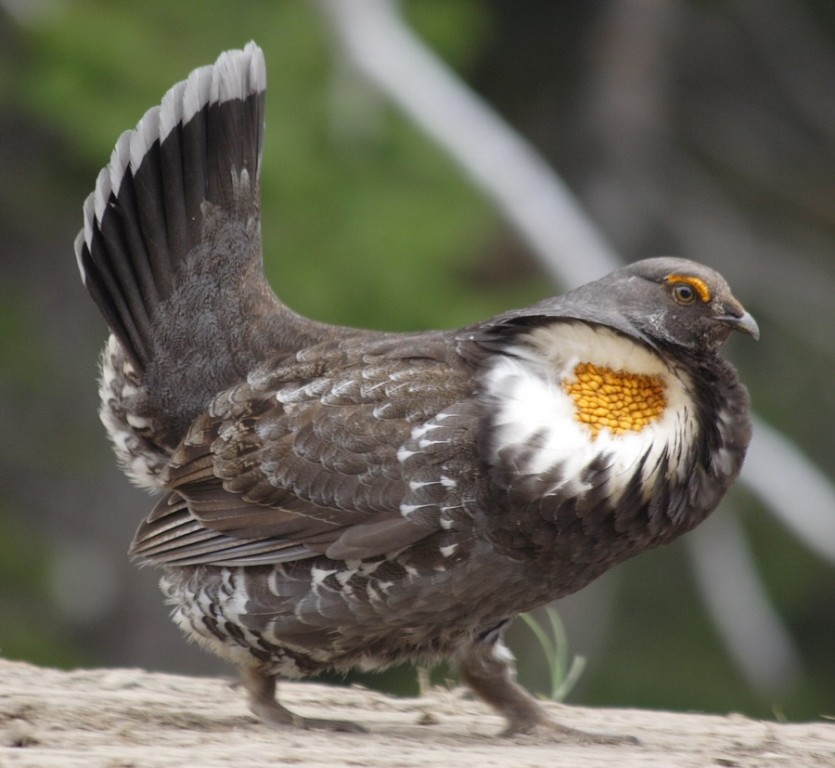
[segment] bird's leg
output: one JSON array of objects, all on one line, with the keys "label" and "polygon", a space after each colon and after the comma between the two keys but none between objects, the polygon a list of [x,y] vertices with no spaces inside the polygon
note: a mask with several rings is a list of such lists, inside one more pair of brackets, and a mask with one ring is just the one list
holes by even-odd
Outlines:
[{"label": "bird's leg", "polygon": [[506,718],[508,725],[501,735],[508,736],[537,732],[553,734],[560,741],[586,743],[637,744],[635,737],[612,734],[588,732],[562,725],[551,718],[543,706],[515,681],[515,662],[511,653],[499,637],[492,641],[476,641],[459,656],[459,670],[464,681],[479,697]]},{"label": "bird's leg", "polygon": [[459,659],[459,670],[463,679],[473,692],[507,719],[508,726],[503,735],[530,732],[538,726],[551,722],[543,707],[515,681],[515,666],[513,657],[500,638],[494,642],[476,642],[469,646]]},{"label": "bird's leg", "polygon": [[256,668],[242,668],[242,681],[247,692],[250,710],[261,722],[270,727],[324,730],[359,733],[366,732],[365,728],[350,721],[310,718],[300,716],[281,705],[276,698],[276,680],[274,676],[265,674]]}]

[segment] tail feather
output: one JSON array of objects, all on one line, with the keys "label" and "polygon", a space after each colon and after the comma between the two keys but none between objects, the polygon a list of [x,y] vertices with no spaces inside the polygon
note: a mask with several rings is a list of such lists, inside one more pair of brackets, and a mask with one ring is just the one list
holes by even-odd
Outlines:
[{"label": "tail feather", "polygon": [[[147,111],[134,130],[121,134],[107,167],[99,174],[94,191],[84,203],[84,226],[74,244],[83,282],[135,366],[144,371],[154,357],[155,323],[159,306],[173,293],[188,256],[203,241],[203,204],[209,203],[229,212],[257,215],[258,181],[263,140],[263,120],[266,73],[262,51],[251,42],[242,50],[223,53],[214,65],[199,68],[167,92],[160,105]],[[260,244],[245,249],[260,259]]]}]

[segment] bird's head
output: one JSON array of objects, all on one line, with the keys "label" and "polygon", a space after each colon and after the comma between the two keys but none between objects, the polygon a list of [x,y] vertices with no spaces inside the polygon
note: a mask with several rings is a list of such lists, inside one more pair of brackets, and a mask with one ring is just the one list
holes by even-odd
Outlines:
[{"label": "bird's head", "polygon": [[489,324],[493,329],[546,325],[553,319],[574,319],[611,328],[657,350],[678,351],[688,354],[714,354],[735,330],[758,339],[759,331],[756,321],[733,295],[725,279],[717,272],[701,264],[681,258],[663,257],[639,261],[558,297],[549,299],[524,309],[512,311],[493,319]]},{"label": "bird's head", "polygon": [[733,295],[725,279],[714,270],[692,261],[675,258],[654,258],[634,263],[578,290],[584,303],[610,308],[622,318],[620,328],[616,317],[612,327],[640,337],[652,346],[672,347],[695,352],[715,353],[735,330],[759,339],[759,329],[753,317]]}]

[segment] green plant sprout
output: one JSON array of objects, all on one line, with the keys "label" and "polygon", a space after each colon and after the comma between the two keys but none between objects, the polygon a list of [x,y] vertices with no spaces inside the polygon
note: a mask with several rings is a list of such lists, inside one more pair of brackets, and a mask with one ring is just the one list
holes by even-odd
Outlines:
[{"label": "green plant sprout", "polygon": [[576,684],[585,669],[586,663],[585,657],[575,656],[569,660],[568,643],[566,630],[557,610],[550,605],[542,609],[547,616],[550,627],[550,633],[544,628],[542,623],[536,619],[532,613],[521,614],[522,619],[534,635],[541,647],[546,659],[550,675],[550,691],[547,697],[554,701],[563,701]]}]

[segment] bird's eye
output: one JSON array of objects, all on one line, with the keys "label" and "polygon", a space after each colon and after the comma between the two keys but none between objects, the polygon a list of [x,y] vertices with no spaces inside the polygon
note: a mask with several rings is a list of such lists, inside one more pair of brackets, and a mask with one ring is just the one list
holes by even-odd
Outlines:
[{"label": "bird's eye", "polygon": [[695,290],[691,285],[684,283],[677,283],[672,288],[672,293],[674,300],[683,305],[690,304],[695,300],[697,294]]}]

